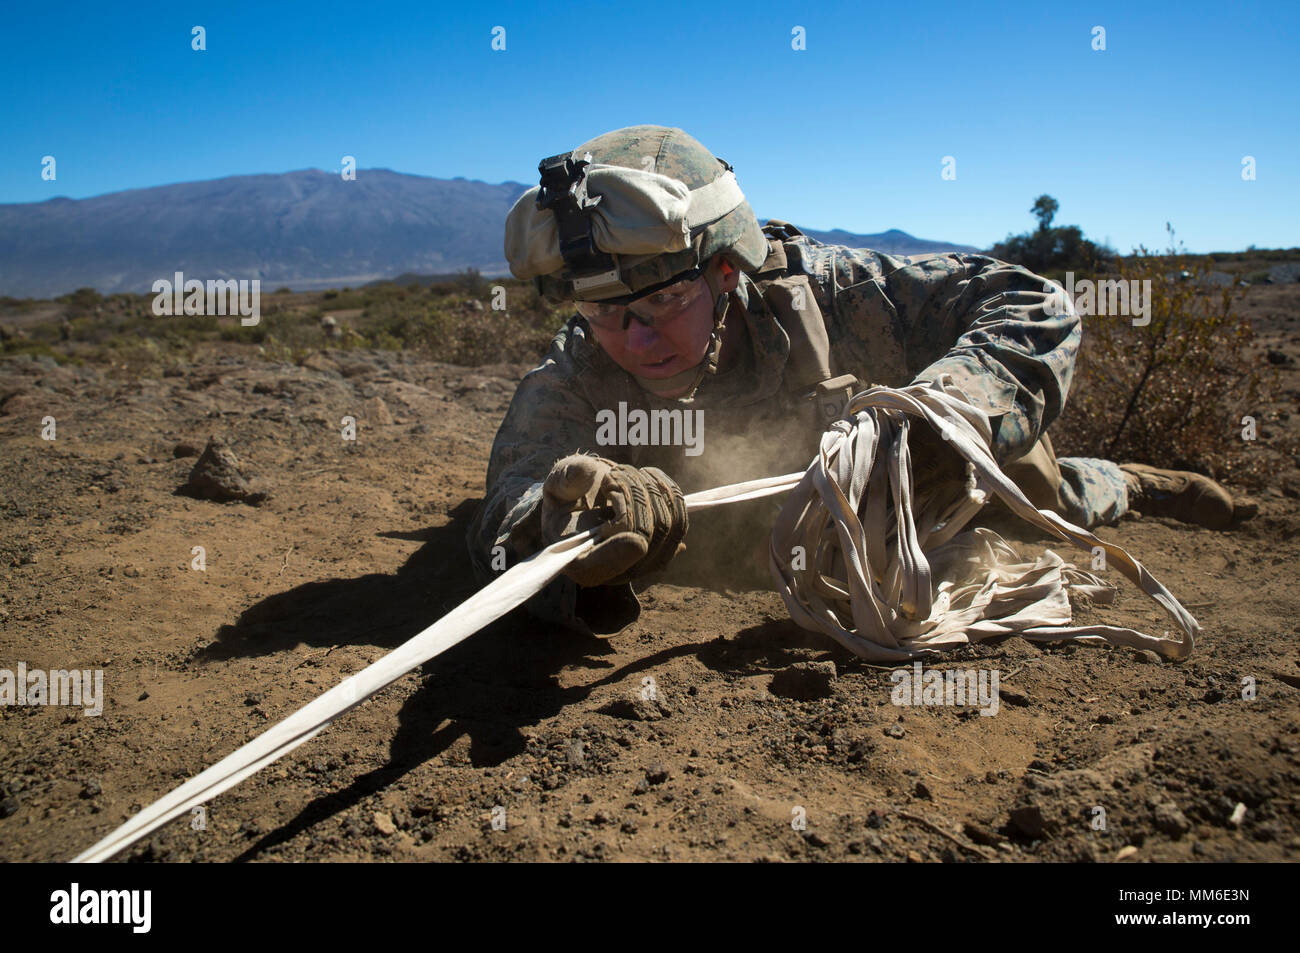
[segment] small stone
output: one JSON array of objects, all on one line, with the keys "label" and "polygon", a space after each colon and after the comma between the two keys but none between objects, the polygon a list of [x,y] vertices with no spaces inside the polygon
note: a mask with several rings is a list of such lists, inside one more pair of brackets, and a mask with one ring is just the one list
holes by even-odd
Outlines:
[{"label": "small stone", "polygon": [[367,422],[377,426],[390,426],[395,422],[386,404],[381,398],[376,396],[365,401],[364,408],[364,416]]},{"label": "small stone", "polygon": [[1029,695],[1005,689],[1000,689],[998,694],[1000,700],[1009,704],[1015,707],[1028,707],[1032,704]]},{"label": "small stone", "polygon": [[144,691],[138,696],[137,701],[143,701],[149,698],[150,694],[146,691]]},{"label": "small stone", "polygon": [[434,800],[422,799],[412,804],[410,809],[412,817],[439,816],[439,806]]},{"label": "small stone", "polygon": [[1154,814],[1154,822],[1157,829],[1175,839],[1180,837],[1191,829],[1191,824],[1178,807],[1171,802],[1162,802],[1155,807]]},{"label": "small stone", "polygon": [[245,698],[243,703],[247,706],[253,706],[261,704],[264,699],[263,693],[258,692],[256,693],[249,693]]},{"label": "small stone", "polygon": [[976,823],[968,821],[964,825],[963,830],[967,837],[975,843],[987,846],[995,846],[1001,841],[1001,837],[991,830]]},{"label": "small stone", "polygon": [[813,700],[831,696],[837,676],[835,666],[830,660],[822,662],[803,662],[795,663],[775,674],[769,684],[769,690],[775,695],[796,700]]},{"label": "small stone", "polygon": [[253,505],[259,505],[269,497],[265,490],[255,490],[241,471],[239,461],[224,442],[214,437],[210,439],[184,484],[177,491],[196,498],[218,501],[240,501]]},{"label": "small stone", "polygon": [[922,781],[917,781],[915,786],[914,793],[915,797],[922,799],[932,799],[932,795],[930,790],[926,784]]},{"label": "small stone", "polygon": [[137,566],[129,565],[123,569],[123,575],[130,578],[137,578],[141,576],[141,571]]},{"label": "small stone", "polygon": [[821,834],[815,831],[805,831],[803,835],[806,843],[815,848],[825,848],[830,846],[830,842],[825,839]]},{"label": "small stone", "polygon": [[9,796],[0,800],[0,818],[8,818],[17,812],[20,806],[17,797]]},{"label": "small stone", "polygon": [[102,793],[102,786],[96,779],[89,779],[83,785],[80,795],[81,798],[86,799],[92,798],[98,796]]},{"label": "small stone", "polygon": [[650,699],[641,698],[638,692],[635,696],[617,699],[601,707],[598,711],[609,716],[627,720],[646,721],[656,721],[669,716],[672,710],[661,697]]},{"label": "small stone", "polygon": [[393,819],[389,813],[385,812],[376,812],[373,816],[373,822],[376,829],[379,833],[385,836],[390,836],[396,832],[396,826]]},{"label": "small stone", "polygon": [[898,739],[905,737],[905,730],[902,725],[894,724],[884,729],[884,734],[888,737]]},{"label": "small stone", "polygon": [[1116,855],[1116,861],[1122,861],[1134,855],[1138,852],[1138,847],[1131,845],[1129,845],[1122,848]]},{"label": "small stone", "polygon": [[669,771],[662,763],[655,763],[646,769],[645,778],[651,785],[658,785],[667,781],[671,775]]},{"label": "small stone", "polygon": [[1046,820],[1041,809],[1035,805],[1029,805],[1011,810],[1009,817],[1009,824],[1029,838],[1036,839],[1042,838],[1046,831]]},{"label": "small stone", "polygon": [[1286,836],[1288,832],[1286,827],[1279,821],[1274,820],[1261,823],[1253,830],[1252,835],[1255,839],[1263,842],[1279,840]]},{"label": "small stone", "polygon": [[633,792],[636,794],[644,794],[648,792],[650,788],[650,785],[647,779],[643,777],[644,778],[639,779],[634,787]]}]

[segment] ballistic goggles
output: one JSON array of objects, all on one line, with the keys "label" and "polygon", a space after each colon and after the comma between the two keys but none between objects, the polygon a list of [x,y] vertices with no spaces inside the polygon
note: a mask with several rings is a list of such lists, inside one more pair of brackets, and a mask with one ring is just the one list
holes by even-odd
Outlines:
[{"label": "ballistic goggles", "polygon": [[608,331],[627,331],[634,315],[641,324],[651,328],[660,327],[684,313],[706,290],[707,283],[703,279],[706,263],[680,274],[665,282],[646,291],[599,301],[574,301],[576,311],[594,327]]}]

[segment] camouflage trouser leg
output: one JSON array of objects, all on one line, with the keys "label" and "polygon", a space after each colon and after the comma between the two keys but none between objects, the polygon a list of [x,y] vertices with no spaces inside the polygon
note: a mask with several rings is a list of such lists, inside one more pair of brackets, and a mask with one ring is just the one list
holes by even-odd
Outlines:
[{"label": "camouflage trouser leg", "polygon": [[1089,529],[1116,522],[1129,508],[1126,482],[1117,464],[1111,461],[1093,458],[1058,458],[1062,482],[1060,493],[1062,508],[1061,515],[1075,524]]},{"label": "camouflage trouser leg", "polygon": [[1003,467],[1004,473],[1016,483],[1036,507],[1054,511],[1076,525],[1089,529],[1117,521],[1128,509],[1127,485],[1118,465],[1110,461],[1092,458],[1056,458],[1049,437],[1045,434],[1025,456]]}]

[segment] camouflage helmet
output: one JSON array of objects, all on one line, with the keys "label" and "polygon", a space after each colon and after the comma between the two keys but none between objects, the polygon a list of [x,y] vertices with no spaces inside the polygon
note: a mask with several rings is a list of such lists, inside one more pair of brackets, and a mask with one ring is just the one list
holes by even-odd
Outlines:
[{"label": "camouflage helmet", "polygon": [[[666,284],[722,252],[745,272],[757,269],[766,259],[769,245],[752,210],[734,182],[733,168],[681,129],[652,125],[638,125],[615,130],[590,140],[571,152],[541,162],[542,185],[529,190],[517,200],[506,221],[505,252],[514,276],[534,279],[541,293],[552,300],[617,300]],[[601,196],[597,169],[617,167],[665,176],[680,195],[699,198],[707,185],[727,196],[714,206],[720,217],[705,214],[705,221],[690,221],[688,232],[648,251],[642,246],[637,254],[611,253],[596,242],[596,231],[583,223],[590,259],[576,258],[560,236],[564,229],[559,210],[547,202],[556,197],[556,183],[576,194],[577,202],[570,207],[586,212],[613,196]],[[551,162],[553,176],[562,165],[570,178],[551,178],[549,193],[547,164]],[[584,182],[584,166],[590,166],[594,173]]]}]

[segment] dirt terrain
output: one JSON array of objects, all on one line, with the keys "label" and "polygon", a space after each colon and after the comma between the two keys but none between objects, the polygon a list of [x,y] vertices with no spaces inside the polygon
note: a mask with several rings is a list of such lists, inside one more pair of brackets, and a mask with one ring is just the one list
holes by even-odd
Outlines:
[{"label": "dirt terrain", "polygon": [[[1146,516],[1099,532],[1125,546],[1185,603],[1205,628],[1191,660],[1175,665],[1129,650],[1033,645],[1018,639],[963,650],[938,666],[999,670],[1002,708],[990,718],[968,708],[894,706],[888,669],[868,665],[790,623],[776,594],[655,584],[642,593],[642,618],[611,639],[581,638],[513,614],[376,696],[285,758],[208,804],[205,822],[177,820],[118,857],[136,860],[770,860],[1004,861],[1284,860],[1300,858],[1300,516],[1294,471],[1259,496],[1259,517],[1222,533]],[[417,632],[475,591],[463,536],[481,492],[490,444],[524,365],[467,368],[419,362],[391,352],[325,350],[297,365],[268,363],[247,345],[224,343],[157,377],[125,381],[105,365],[60,365],[46,356],[0,359],[0,669],[103,669],[103,715],[46,705],[0,706],[0,860],[68,860],[140,809]],[[1288,402],[1260,434],[1294,433],[1300,420],[1300,285],[1255,287],[1245,305],[1284,374]],[[176,495],[210,436],[222,438],[270,498],[258,506]],[[1163,611],[1119,578],[1117,607],[1078,607],[1079,618],[1164,631]],[[359,419],[358,439],[340,439],[342,416]],[[44,417],[56,418],[56,439],[41,439]],[[650,677],[658,698],[641,697]]]}]

